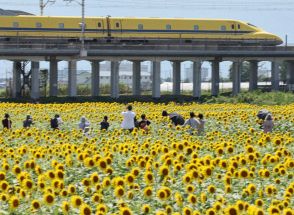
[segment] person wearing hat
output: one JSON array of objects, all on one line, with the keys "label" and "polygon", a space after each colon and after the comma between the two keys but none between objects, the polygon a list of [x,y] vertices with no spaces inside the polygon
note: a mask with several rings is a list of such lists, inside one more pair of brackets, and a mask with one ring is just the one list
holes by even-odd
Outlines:
[{"label": "person wearing hat", "polygon": [[23,127],[25,128],[27,128],[32,127],[30,126],[34,124],[32,117],[29,115],[27,115],[26,118],[27,119],[23,121]]},{"label": "person wearing hat", "polygon": [[11,129],[12,121],[9,119],[10,117],[8,113],[6,113],[3,120],[2,121],[3,129],[7,128],[5,129]]}]

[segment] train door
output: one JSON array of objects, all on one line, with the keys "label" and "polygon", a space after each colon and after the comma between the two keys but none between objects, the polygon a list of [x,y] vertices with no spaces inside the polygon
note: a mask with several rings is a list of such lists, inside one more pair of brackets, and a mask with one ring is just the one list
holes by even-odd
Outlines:
[{"label": "train door", "polygon": [[106,19],[106,26],[107,30],[106,31],[107,35],[106,36],[108,40],[110,40],[112,35],[111,34],[111,27],[110,16],[107,16]]}]

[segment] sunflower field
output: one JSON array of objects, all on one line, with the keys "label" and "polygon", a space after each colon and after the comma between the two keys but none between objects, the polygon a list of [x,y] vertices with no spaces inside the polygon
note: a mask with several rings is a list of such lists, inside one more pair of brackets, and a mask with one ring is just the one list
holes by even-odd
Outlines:
[{"label": "sunflower field", "polygon": [[[279,106],[259,106],[244,104],[176,104],[132,103],[138,119],[143,112],[151,122],[149,133],[136,129],[131,133],[119,129],[122,118],[121,112],[125,110],[125,105],[116,103],[36,104],[22,104],[0,103],[0,114],[10,113],[12,123],[12,130],[0,130],[0,214],[104,214],[139,215],[148,214],[165,215],[228,214],[233,215],[242,214],[254,215],[273,214],[290,215],[294,213],[294,104]],[[181,113],[187,120],[190,112],[203,113],[206,121],[204,134],[200,136],[191,132],[190,128],[176,127],[172,126],[169,121],[161,116],[162,110]],[[257,112],[265,107],[273,114],[275,126],[273,132],[264,134],[260,128],[256,116]],[[86,136],[78,129],[78,123],[81,116],[85,116],[91,123],[91,130]],[[64,122],[60,130],[53,131],[50,127],[50,120],[56,113],[60,114]],[[32,115],[35,123],[30,129],[22,129],[22,122],[28,114]],[[110,126],[109,131],[101,131],[99,124],[106,114],[109,118]]]}]

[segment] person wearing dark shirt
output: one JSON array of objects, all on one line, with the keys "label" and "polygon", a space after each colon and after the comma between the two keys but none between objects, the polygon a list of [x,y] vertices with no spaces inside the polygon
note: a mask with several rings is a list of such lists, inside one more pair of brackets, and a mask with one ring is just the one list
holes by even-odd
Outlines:
[{"label": "person wearing dark shirt", "polygon": [[148,126],[152,123],[150,121],[146,119],[146,115],[144,114],[141,115],[141,120],[138,124],[139,128],[144,129],[146,131],[148,131]]},{"label": "person wearing dark shirt", "polygon": [[168,116],[172,122],[172,124],[176,126],[179,125],[184,125],[185,121],[183,117],[180,114],[176,113],[172,113],[168,114],[167,111],[164,110],[162,113],[162,116],[166,117]]},{"label": "person wearing dark shirt", "polygon": [[104,116],[104,120],[100,123],[101,127],[101,130],[108,130],[109,127],[108,118],[107,116]]},{"label": "person wearing dark shirt", "polygon": [[10,118],[9,114],[6,113],[3,120],[2,121],[3,128],[10,129],[11,129],[12,121],[8,118]]},{"label": "person wearing dark shirt", "polygon": [[50,120],[50,125],[53,130],[58,130],[59,129],[59,125],[58,118],[61,117],[57,114],[54,116],[55,117]]},{"label": "person wearing dark shirt", "polygon": [[32,127],[30,126],[34,124],[32,117],[29,115],[27,115],[26,120],[23,121],[23,127],[25,128],[27,128]]}]

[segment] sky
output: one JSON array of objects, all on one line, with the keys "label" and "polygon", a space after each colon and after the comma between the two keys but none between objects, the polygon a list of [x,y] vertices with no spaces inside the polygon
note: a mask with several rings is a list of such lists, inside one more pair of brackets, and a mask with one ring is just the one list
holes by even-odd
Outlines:
[{"label": "sky", "polygon": [[[267,31],[277,35],[284,39],[286,34],[288,39],[288,44],[294,44],[294,30],[293,26],[294,18],[294,0],[180,0],[115,0],[109,0],[105,1],[99,0],[85,0],[85,10],[86,16],[105,16],[109,15],[123,17],[166,17],[207,18],[219,18],[236,19],[249,22]],[[57,0],[54,4],[48,4],[44,10],[44,16],[81,16],[81,6],[77,3],[83,0],[78,0],[68,3],[63,0]],[[39,0],[0,0],[1,9],[21,10],[40,15]],[[7,70],[11,70],[11,64],[6,61],[0,61],[0,74],[3,78]],[[82,62],[78,64],[78,69],[90,69],[90,64]],[[220,71],[227,74],[228,64],[223,64]],[[167,62],[163,68],[169,70],[171,64]],[[42,63],[41,66],[48,67],[48,63]],[[59,66],[66,67],[66,63]],[[42,1],[47,2],[47,0]]]}]

